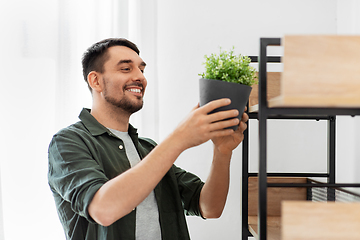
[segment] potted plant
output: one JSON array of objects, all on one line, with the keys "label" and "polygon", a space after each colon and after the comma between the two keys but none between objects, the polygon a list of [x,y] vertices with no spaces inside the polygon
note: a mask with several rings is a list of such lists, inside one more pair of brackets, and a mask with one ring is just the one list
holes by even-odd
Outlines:
[{"label": "potted plant", "polygon": [[[205,72],[198,75],[202,77],[199,81],[200,87],[200,107],[211,101],[222,98],[231,98],[231,104],[227,106],[216,109],[213,112],[236,109],[240,112],[239,119],[240,119],[247,103],[252,89],[252,85],[257,83],[255,70],[256,69],[250,66],[251,59],[247,56],[237,55],[234,54],[234,47],[229,51],[224,51],[220,48],[220,54],[212,54],[209,56],[205,55]],[[236,130],[238,126],[233,126],[232,129]]]}]

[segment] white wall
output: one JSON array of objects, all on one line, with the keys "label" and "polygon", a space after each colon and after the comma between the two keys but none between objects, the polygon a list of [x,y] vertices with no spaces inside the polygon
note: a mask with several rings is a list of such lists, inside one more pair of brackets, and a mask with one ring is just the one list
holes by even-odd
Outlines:
[{"label": "white wall", "polygon": [[[337,119],[337,181],[340,182],[360,183],[360,177],[359,172],[360,168],[360,164],[358,160],[360,156],[360,150],[358,146],[360,142],[360,117],[339,116]],[[347,35],[360,35],[360,2],[355,0],[342,1],[338,0],[337,3],[337,33]],[[359,192],[360,192],[359,188],[353,190]]]},{"label": "white wall", "polygon": [[[47,163],[47,147],[54,124],[54,114],[55,62],[52,57],[56,54],[56,49],[52,48],[52,44],[57,41],[57,35],[56,28],[53,28],[57,15],[55,7],[55,1],[48,1],[40,5],[48,11],[41,12],[34,9],[27,11],[39,2],[35,1],[24,3],[16,2],[0,1],[0,27],[2,36],[0,40],[1,49],[0,66],[2,88],[0,97],[1,107],[1,129],[0,148],[1,184],[3,211],[4,227],[5,232],[1,233],[6,240],[34,237],[33,230],[37,229],[38,239],[45,239],[48,235],[47,229],[41,229],[48,223],[55,223],[56,215],[46,218],[41,216],[52,208],[53,204],[52,194],[47,194],[43,189],[49,190],[46,179]],[[15,227],[21,225],[21,229]]]},{"label": "white wall", "polygon": [[0,217],[0,239],[12,240],[31,239],[48,240],[46,239],[59,240],[65,238],[57,215],[53,198],[47,182],[47,149],[53,134],[61,128],[76,121],[82,107],[91,107],[91,96],[82,77],[81,64],[81,55],[90,44],[107,37],[117,35],[114,28],[124,31],[124,27],[114,24],[118,21],[113,20],[114,0],[89,0],[83,1],[61,0],[16,0],[14,1],[0,1],[0,27],[1,31],[0,46],[0,71],[2,75],[2,85],[0,97],[1,106],[0,169],[1,182]]}]

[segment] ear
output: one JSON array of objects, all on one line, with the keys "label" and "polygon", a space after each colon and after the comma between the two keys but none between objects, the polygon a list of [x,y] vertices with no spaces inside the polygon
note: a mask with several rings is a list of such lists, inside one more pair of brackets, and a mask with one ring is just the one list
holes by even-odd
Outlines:
[{"label": "ear", "polygon": [[89,85],[92,89],[94,91],[100,92],[102,91],[102,87],[101,83],[100,78],[101,77],[99,73],[95,71],[91,71],[88,75],[87,78],[87,82],[88,80]]}]

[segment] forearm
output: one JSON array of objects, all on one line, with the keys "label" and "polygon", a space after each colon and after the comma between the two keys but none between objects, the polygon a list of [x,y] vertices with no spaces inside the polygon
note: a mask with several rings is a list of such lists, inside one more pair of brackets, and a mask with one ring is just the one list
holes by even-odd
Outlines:
[{"label": "forearm", "polygon": [[94,220],[100,224],[106,226],[111,224],[129,213],[145,199],[156,186],[171,167],[179,155],[183,150],[180,144],[177,143],[175,136],[170,135],[169,137],[156,147],[139,163],[134,167],[107,182],[98,190],[89,206],[88,212]]},{"label": "forearm", "polygon": [[229,187],[230,169],[230,161],[232,154],[231,152],[227,154],[223,154],[214,149],[214,158],[211,167],[210,173],[201,192],[200,197],[200,209],[203,217],[208,218],[216,218],[220,217],[224,208],[226,201]]},{"label": "forearm", "polygon": [[209,176],[202,190],[200,197],[200,209],[203,217],[208,218],[215,218],[220,217],[224,208],[226,201],[229,187],[230,169],[230,163],[232,152],[240,143],[244,138],[243,132],[247,127],[245,122],[249,119],[247,113],[243,113],[241,121],[237,130],[233,134],[223,137],[218,137],[212,138],[214,145],[214,156]]}]

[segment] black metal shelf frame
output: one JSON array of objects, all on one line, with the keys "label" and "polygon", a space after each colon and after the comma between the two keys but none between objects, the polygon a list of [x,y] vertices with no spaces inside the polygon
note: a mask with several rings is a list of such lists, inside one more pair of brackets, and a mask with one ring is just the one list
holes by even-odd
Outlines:
[{"label": "black metal shelf frame", "polygon": [[[281,38],[260,38],[260,53],[259,57],[250,57],[253,62],[259,62],[259,107],[257,113],[248,113],[250,119],[257,119],[259,127],[259,160],[258,173],[249,173],[249,136],[250,122],[248,122],[248,130],[244,131],[244,136],[242,156],[243,159],[242,164],[242,240],[248,239],[251,234],[248,228],[248,178],[251,176],[258,176],[258,235],[260,240],[266,240],[267,236],[267,187],[312,187],[316,186],[327,187],[360,187],[360,184],[336,184],[335,177],[335,161],[336,115],[349,115],[351,116],[360,115],[360,108],[269,108],[267,100],[267,63],[272,62],[281,63],[281,57],[277,57],[267,56],[267,46],[281,46]],[[328,142],[328,148],[327,173],[267,173],[267,119],[293,119],[324,120],[328,122],[327,132]],[[311,183],[305,184],[295,184],[267,183],[267,176],[290,177],[288,176],[319,177],[325,177],[328,183],[322,184],[315,184]],[[328,188],[328,201],[335,201],[333,190]]]}]

